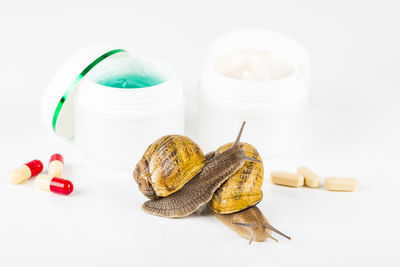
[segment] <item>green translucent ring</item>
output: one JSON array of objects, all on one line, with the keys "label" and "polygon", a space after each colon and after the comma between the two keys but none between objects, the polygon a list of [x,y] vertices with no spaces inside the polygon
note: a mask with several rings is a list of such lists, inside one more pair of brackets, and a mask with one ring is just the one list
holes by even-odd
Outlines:
[{"label": "green translucent ring", "polygon": [[72,92],[74,89],[90,70],[91,70],[97,65],[105,59],[117,53],[123,52],[127,52],[125,50],[121,49],[116,49],[108,52],[102,55],[96,59],[85,68],[74,80],[70,85],[58,103],[53,116],[52,123],[52,127],[54,132],[56,132],[56,125],[59,114],[66,100]]}]

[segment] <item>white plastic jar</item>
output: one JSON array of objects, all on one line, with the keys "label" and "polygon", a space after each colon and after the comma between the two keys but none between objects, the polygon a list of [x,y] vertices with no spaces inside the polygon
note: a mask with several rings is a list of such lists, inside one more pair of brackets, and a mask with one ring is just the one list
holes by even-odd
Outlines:
[{"label": "white plastic jar", "polygon": [[[67,63],[58,73],[50,84],[43,102],[43,111],[45,122],[53,122],[51,126],[56,134],[65,138],[73,138],[79,150],[95,163],[104,167],[123,170],[131,170],[149,145],[158,138],[167,134],[184,134],[184,101],[181,83],[177,78],[175,70],[169,65],[159,61],[131,56],[123,50],[111,55],[106,53],[117,50],[96,46],[84,48],[84,58],[82,62],[82,53],[78,52],[78,56],[74,56],[73,64]],[[63,73],[72,71],[73,66],[91,66],[90,70],[81,79],[74,89],[70,91],[55,119],[55,115],[60,102],[55,93],[60,80],[66,80]],[[131,88],[128,81],[134,81],[135,77],[142,78],[144,74],[150,77],[156,77],[158,81],[150,86],[143,85],[139,87]],[[125,76],[128,80],[125,84]]]},{"label": "white plastic jar", "polygon": [[[230,33],[219,38],[212,46],[210,50],[205,70],[200,83],[198,92],[197,109],[198,142],[205,151],[214,150],[221,145],[232,141],[242,121],[247,121],[243,139],[256,147],[264,158],[279,156],[302,147],[305,130],[305,116],[309,83],[309,58],[307,53],[297,42],[282,34],[266,30],[251,29]],[[270,73],[278,73],[268,78],[259,78],[260,71],[249,74],[245,72],[238,73],[234,70],[228,75],[230,66],[222,66],[236,60],[243,51],[253,51],[251,50],[272,53],[270,57],[275,62],[260,62],[270,68]],[[228,55],[236,55],[231,61]],[[283,67],[282,71],[274,69]],[[248,64],[244,61],[244,65]]]}]

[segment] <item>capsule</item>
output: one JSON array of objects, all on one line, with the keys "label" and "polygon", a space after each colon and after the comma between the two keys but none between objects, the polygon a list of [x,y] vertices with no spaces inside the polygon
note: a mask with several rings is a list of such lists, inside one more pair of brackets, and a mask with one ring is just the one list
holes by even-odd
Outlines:
[{"label": "capsule", "polygon": [[275,171],[271,172],[271,181],[275,184],[276,184],[293,187],[299,187],[303,186],[304,182],[304,178],[302,175],[295,173],[286,172],[282,171]]},{"label": "capsule", "polygon": [[36,187],[42,190],[64,195],[69,195],[73,190],[73,183],[68,180],[48,175],[39,175],[35,180]]},{"label": "capsule", "polygon": [[345,178],[335,177],[325,178],[324,185],[325,189],[329,190],[330,191],[344,191],[349,192],[354,191],[357,189],[358,185],[358,180],[354,178]]},{"label": "capsule", "polygon": [[42,172],[43,168],[43,163],[39,160],[33,160],[13,170],[8,174],[8,177],[11,183],[15,185],[20,184],[26,181],[30,178],[37,175]]},{"label": "capsule", "polygon": [[302,166],[297,169],[297,174],[299,174],[303,176],[304,178],[304,184],[309,187],[316,188],[320,186],[320,178],[317,174],[307,167],[306,166]]},{"label": "capsule", "polygon": [[63,176],[64,160],[62,155],[58,154],[53,154],[50,158],[48,169],[48,175],[52,176],[53,177],[61,177]]}]

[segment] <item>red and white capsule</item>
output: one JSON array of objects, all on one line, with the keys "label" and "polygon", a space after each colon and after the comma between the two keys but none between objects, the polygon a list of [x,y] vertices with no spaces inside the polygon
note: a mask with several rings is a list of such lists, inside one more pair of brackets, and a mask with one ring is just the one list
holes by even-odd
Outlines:
[{"label": "red and white capsule", "polygon": [[52,176],[53,177],[61,177],[63,176],[64,160],[63,156],[59,154],[53,154],[50,158],[48,169],[48,175]]},{"label": "red and white capsule", "polygon": [[38,188],[42,190],[64,195],[69,195],[73,190],[73,183],[68,180],[57,177],[55,177],[48,175],[40,175],[35,179],[35,183]]},{"label": "red and white capsule", "polygon": [[30,178],[37,175],[42,172],[43,168],[43,163],[39,160],[33,160],[23,165],[18,168],[11,171],[8,175],[8,177],[11,183],[15,185],[20,184],[26,181]]}]

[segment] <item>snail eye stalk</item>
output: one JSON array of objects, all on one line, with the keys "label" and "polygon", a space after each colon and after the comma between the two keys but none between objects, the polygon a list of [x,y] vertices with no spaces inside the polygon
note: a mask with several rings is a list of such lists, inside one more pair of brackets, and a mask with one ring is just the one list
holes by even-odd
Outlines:
[{"label": "snail eye stalk", "polygon": [[286,238],[289,240],[291,240],[291,237],[288,236],[284,234],[269,224],[268,223],[264,223],[262,226],[265,228],[266,228]]},{"label": "snail eye stalk", "polygon": [[235,142],[234,145],[234,146],[238,146],[240,142],[240,140],[244,127],[246,123],[246,121],[243,121],[242,125],[239,132]]}]

